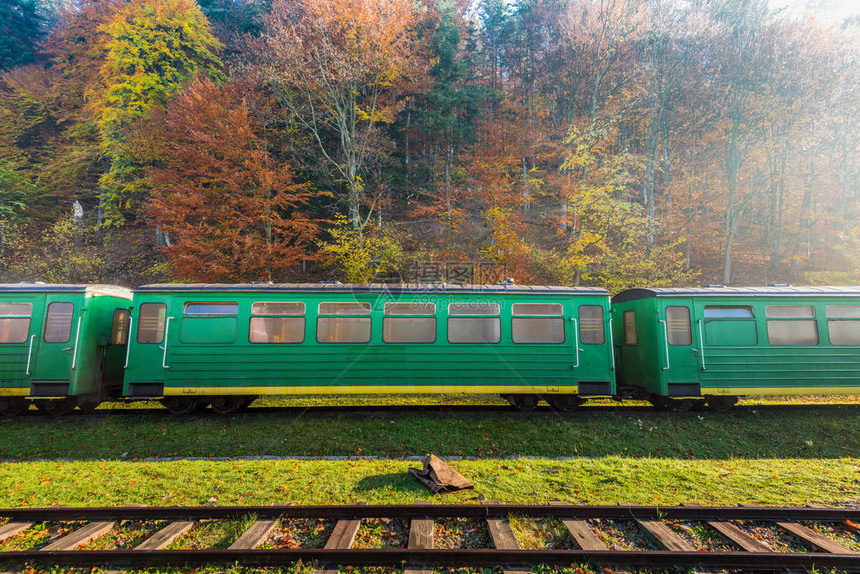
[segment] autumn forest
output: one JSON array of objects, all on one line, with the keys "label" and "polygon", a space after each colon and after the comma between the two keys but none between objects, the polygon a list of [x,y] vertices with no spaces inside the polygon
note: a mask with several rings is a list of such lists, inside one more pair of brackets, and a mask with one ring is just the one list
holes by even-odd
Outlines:
[{"label": "autumn forest", "polygon": [[161,281],[254,282],[458,280],[450,270],[467,271],[474,282],[512,277],[519,283],[603,286],[613,292],[632,286],[720,284],[860,284],[860,18],[835,23],[800,13],[772,10],[764,0],[152,0],[1,0],[0,5],[0,281],[105,282],[132,286]]}]

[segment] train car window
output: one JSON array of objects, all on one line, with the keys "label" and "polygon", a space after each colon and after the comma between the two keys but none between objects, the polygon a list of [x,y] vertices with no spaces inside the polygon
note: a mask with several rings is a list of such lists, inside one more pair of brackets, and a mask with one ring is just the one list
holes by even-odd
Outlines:
[{"label": "train car window", "polygon": [[251,316],[249,323],[249,339],[250,343],[269,344],[292,344],[303,343],[305,336],[305,303],[299,302],[254,302],[251,309],[252,315],[263,315],[261,316]]},{"label": "train car window", "polygon": [[71,303],[58,303],[49,303],[46,319],[46,323],[44,337],[44,341],[48,343],[64,343],[70,340],[72,322],[74,310],[74,305]]},{"label": "train car window", "polygon": [[420,302],[410,302],[408,303],[386,303],[384,307],[383,328],[383,342],[388,343],[434,343],[436,339],[436,307],[434,303]]},{"label": "train car window", "polygon": [[32,308],[32,303],[0,303],[0,344],[18,344],[26,342],[29,336]]},{"label": "train car window", "polygon": [[364,302],[325,302],[319,304],[318,311],[320,315],[370,315],[371,311],[371,304]]},{"label": "train car window", "polygon": [[828,321],[828,331],[831,344],[836,345],[860,345],[860,306],[848,306],[842,305],[836,306],[828,305],[826,308],[826,314]]},{"label": "train car window", "polygon": [[628,310],[623,313],[623,321],[624,343],[627,346],[636,346],[638,343],[636,327],[636,315],[634,310]]},{"label": "train car window", "polygon": [[790,319],[811,319],[815,318],[814,307],[805,305],[768,305],[766,308],[766,318],[771,319],[779,319],[783,318]]},{"label": "train car window", "polygon": [[565,340],[563,312],[562,304],[546,304],[514,303],[512,309],[512,341],[517,344],[563,344]]},{"label": "train car window", "polygon": [[163,341],[166,313],[166,305],[162,303],[143,303],[140,308],[137,336],[137,342],[143,344],[161,344]]},{"label": "train car window", "polygon": [[252,305],[252,315],[264,315],[301,316],[305,315],[305,303],[299,302],[254,302]]},{"label": "train car window", "polygon": [[528,316],[533,317],[537,316],[556,317],[563,317],[563,309],[562,305],[557,303],[547,304],[514,303],[512,309],[513,316]]},{"label": "train car window", "polygon": [[501,338],[500,307],[499,303],[479,302],[457,302],[449,304],[448,311],[449,315],[448,322],[448,342],[455,344],[494,344],[499,343]]},{"label": "train car window", "polygon": [[184,315],[238,315],[238,304],[235,302],[187,302],[184,307]]},{"label": "train car window", "polygon": [[317,343],[366,343],[370,341],[371,333],[371,304],[362,302],[327,302],[319,304],[319,316],[317,322]]},{"label": "train car window", "polygon": [[754,314],[752,308],[748,306],[704,306],[704,318],[725,318],[729,319],[746,318],[754,318]]},{"label": "train car window", "polygon": [[436,307],[435,303],[423,302],[409,302],[405,303],[386,303],[384,307],[384,315],[413,316],[435,316],[436,312]]},{"label": "train car window", "polygon": [[580,341],[584,344],[603,344],[605,339],[603,307],[596,305],[583,305],[579,307],[579,315]]},{"label": "train car window", "polygon": [[668,306],[666,310],[668,341],[668,345],[681,346],[691,345],[692,341],[692,337],[689,308],[684,306]]},{"label": "train car window", "polygon": [[115,309],[113,316],[112,326],[110,340],[110,345],[126,345],[128,341],[129,331],[129,321],[130,311],[127,309]]},{"label": "train car window", "polygon": [[787,345],[810,346],[818,345],[819,341],[817,324],[813,306],[789,305],[767,305],[766,309],[768,340],[771,345],[783,346]]},{"label": "train car window", "polygon": [[756,346],[758,342],[755,318],[752,306],[705,306],[703,314],[704,318],[704,338],[708,345],[717,346]]},{"label": "train car window", "polygon": [[448,307],[448,314],[460,316],[496,316],[500,314],[500,305],[497,303],[493,303],[482,301],[475,301],[471,302],[458,302],[450,303]]}]

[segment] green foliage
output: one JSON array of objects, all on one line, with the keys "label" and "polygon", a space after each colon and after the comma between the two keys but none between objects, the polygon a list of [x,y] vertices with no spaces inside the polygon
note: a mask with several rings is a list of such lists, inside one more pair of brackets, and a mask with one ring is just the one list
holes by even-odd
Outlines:
[{"label": "green foliage", "polygon": [[98,283],[105,273],[106,260],[96,244],[96,236],[94,230],[76,222],[69,216],[56,222],[53,227],[44,233],[37,249],[32,252],[29,257],[14,265],[12,272],[22,279],[50,283]]},{"label": "green foliage", "polygon": [[370,223],[362,230],[354,228],[350,220],[343,216],[337,216],[334,227],[329,231],[333,242],[321,245],[321,251],[330,257],[333,264],[341,270],[347,282],[356,283],[368,283],[378,276],[394,272],[403,264],[405,255],[402,243],[405,237],[391,225],[380,227]]},{"label": "green foliage", "polygon": [[9,69],[13,67],[31,62],[36,51],[36,46],[44,34],[44,20],[39,13],[37,0],[3,0],[0,4],[0,70]]},{"label": "green foliage", "polygon": [[103,74],[106,90],[103,100],[103,109],[99,119],[103,150],[111,160],[110,171],[100,180],[105,198],[106,219],[108,224],[119,224],[123,221],[122,211],[132,209],[133,201],[145,194],[146,188],[139,179],[140,163],[129,135],[134,123],[147,117],[153,108],[161,106],[198,72],[213,78],[220,78],[222,64],[216,54],[221,45],[211,33],[207,19],[193,0],[133,0],[126,8],[120,11],[107,27],[107,53]]}]

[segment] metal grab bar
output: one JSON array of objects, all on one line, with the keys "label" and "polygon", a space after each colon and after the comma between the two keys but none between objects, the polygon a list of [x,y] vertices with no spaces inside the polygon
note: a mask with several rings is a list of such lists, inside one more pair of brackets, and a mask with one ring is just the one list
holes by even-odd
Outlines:
[{"label": "metal grab bar", "polygon": [[124,366],[123,368],[125,369],[128,367],[129,363],[130,349],[131,345],[130,345],[132,333],[133,321],[133,317],[129,314],[129,327],[126,345],[127,345],[127,351]]},{"label": "metal grab bar", "polygon": [[662,319],[658,321],[663,324],[664,338],[664,342],[666,362],[666,366],[661,369],[663,370],[669,370],[670,368],[669,346],[668,339],[668,333],[667,322]]},{"label": "metal grab bar", "polygon": [[82,317],[79,317],[77,323],[76,333],[72,359],[71,369],[75,371],[76,365],[77,352],[79,344],[79,338],[81,322]]},{"label": "metal grab bar", "polygon": [[608,314],[608,330],[610,343],[609,348],[610,368],[611,372],[615,370],[614,343],[614,339],[612,325],[612,319],[611,314]]},{"label": "metal grab bar", "polygon": [[706,370],[705,361],[705,354],[703,340],[703,321],[698,319],[698,324],[700,343],[700,349],[702,369],[703,371]]},{"label": "metal grab bar", "polygon": [[166,322],[165,329],[164,344],[162,348],[164,352],[163,357],[163,361],[162,365],[165,369],[169,368],[166,362],[167,354],[168,350],[169,334],[169,329],[170,321],[174,319],[174,317],[167,317]]},{"label": "metal grab bar", "polygon": [[576,318],[569,319],[574,322],[574,333],[575,337],[574,341],[575,355],[576,361],[572,368],[579,368],[580,357],[579,352],[580,352],[579,343],[579,339],[578,322]]},{"label": "metal grab bar", "polygon": [[26,375],[30,375],[31,362],[33,345],[35,339],[38,335],[32,335],[30,338],[28,353],[27,362],[25,372]]}]

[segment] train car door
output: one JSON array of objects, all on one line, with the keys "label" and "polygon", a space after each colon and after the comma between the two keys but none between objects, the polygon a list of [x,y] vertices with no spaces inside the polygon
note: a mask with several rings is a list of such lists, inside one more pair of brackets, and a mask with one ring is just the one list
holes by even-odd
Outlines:
[{"label": "train car door", "polygon": [[30,395],[36,397],[68,397],[72,375],[79,361],[81,326],[80,298],[67,293],[46,293],[45,298],[45,318],[38,348],[34,348],[31,369],[32,382]]},{"label": "train car door", "polygon": [[692,300],[667,299],[662,307],[661,315],[659,318],[660,334],[662,345],[660,362],[666,385],[666,397],[700,397],[700,354],[698,332],[693,329],[695,322],[692,312]]},{"label": "train car door", "polygon": [[45,301],[45,293],[4,293],[0,302],[0,396],[22,396],[29,393],[30,377],[35,361],[35,353],[38,347]]},{"label": "train car door", "polygon": [[163,396],[167,367],[167,362],[169,329],[175,328],[173,318],[168,316],[168,305],[171,301],[171,297],[162,297],[148,295],[144,298],[135,298],[135,307],[132,311],[129,340],[125,360],[124,394],[135,398]]}]

